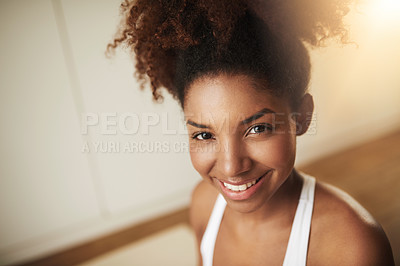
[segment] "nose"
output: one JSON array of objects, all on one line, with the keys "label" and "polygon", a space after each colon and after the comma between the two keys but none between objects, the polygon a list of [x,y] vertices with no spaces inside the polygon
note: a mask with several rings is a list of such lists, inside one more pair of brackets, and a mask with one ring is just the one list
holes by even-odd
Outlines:
[{"label": "nose", "polygon": [[217,164],[220,172],[224,177],[237,177],[246,172],[250,170],[252,166],[252,161],[244,144],[240,140],[230,139],[221,144],[221,148],[218,154]]}]

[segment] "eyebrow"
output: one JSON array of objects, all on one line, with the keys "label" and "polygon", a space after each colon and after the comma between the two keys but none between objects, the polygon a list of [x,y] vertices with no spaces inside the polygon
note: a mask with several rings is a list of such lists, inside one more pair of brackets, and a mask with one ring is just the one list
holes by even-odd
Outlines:
[{"label": "eyebrow", "polygon": [[249,117],[240,122],[242,124],[247,124],[251,122],[260,118],[266,114],[271,113],[276,113],[270,109],[266,108],[264,108],[261,110]]},{"label": "eyebrow", "polygon": [[[276,113],[270,109],[266,108],[263,108],[263,109],[259,111],[247,118],[241,121],[240,124],[247,124],[251,122],[260,118],[266,114],[271,113]],[[210,128],[209,126],[197,123],[189,119],[188,119],[186,123],[195,127],[202,128]]]},{"label": "eyebrow", "polygon": [[193,126],[200,128],[209,128],[209,127],[205,125],[199,124],[190,120],[189,118],[186,123]]}]

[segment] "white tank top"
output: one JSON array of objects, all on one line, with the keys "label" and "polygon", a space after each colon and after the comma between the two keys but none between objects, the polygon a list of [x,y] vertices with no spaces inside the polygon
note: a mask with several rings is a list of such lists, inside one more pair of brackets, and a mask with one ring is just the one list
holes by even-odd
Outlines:
[{"label": "white tank top", "polygon": [[[306,265],[306,262],[310,229],[313,208],[315,185],[315,178],[306,174],[302,173],[303,179],[304,180],[301,193],[296,211],[284,260],[283,266],[299,266]],[[215,243],[225,208],[226,202],[222,195],[219,194],[216,201],[206,229],[202,238],[200,249],[203,263],[203,266],[212,266],[213,261],[214,249]]]}]

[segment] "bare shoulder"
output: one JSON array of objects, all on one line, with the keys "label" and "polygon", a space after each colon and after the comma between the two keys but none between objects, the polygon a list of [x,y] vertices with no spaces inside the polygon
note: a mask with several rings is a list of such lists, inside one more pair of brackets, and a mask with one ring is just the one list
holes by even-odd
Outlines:
[{"label": "bare shoulder", "polygon": [[371,214],[349,195],[340,189],[322,182],[316,182],[315,199],[310,239],[309,259],[310,265],[394,265],[392,251],[388,240],[382,228],[377,221],[373,218]]},{"label": "bare shoulder", "polygon": [[218,195],[218,191],[208,183],[202,180],[196,186],[192,193],[189,215],[190,223],[196,235],[198,241],[200,244],[201,239],[206,227],[213,208],[215,202]]}]

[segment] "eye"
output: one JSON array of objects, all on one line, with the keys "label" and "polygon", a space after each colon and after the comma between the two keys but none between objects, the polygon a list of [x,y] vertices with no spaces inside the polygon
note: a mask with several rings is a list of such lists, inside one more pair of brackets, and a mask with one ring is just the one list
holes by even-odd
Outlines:
[{"label": "eye", "polygon": [[261,134],[267,132],[271,132],[273,130],[273,126],[270,124],[257,124],[250,128],[250,129],[247,134]]},{"label": "eye", "polygon": [[201,133],[197,133],[192,136],[193,139],[202,140],[208,140],[213,138],[213,135],[209,132],[199,132]]}]

